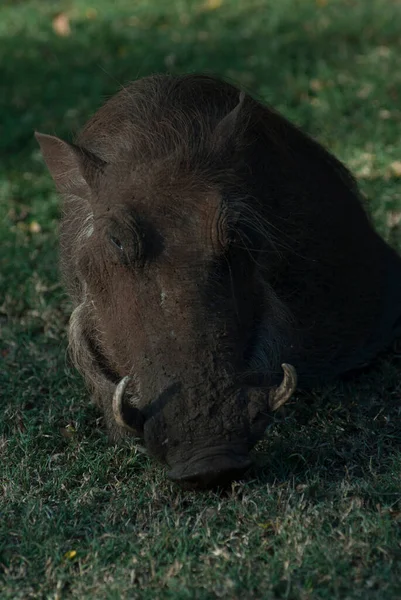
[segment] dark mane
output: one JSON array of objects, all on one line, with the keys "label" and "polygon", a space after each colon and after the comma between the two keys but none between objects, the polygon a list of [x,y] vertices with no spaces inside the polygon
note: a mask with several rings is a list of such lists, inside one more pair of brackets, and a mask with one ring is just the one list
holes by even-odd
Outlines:
[{"label": "dark mane", "polygon": [[[77,138],[77,143],[95,153],[108,163],[129,160],[137,164],[174,157],[187,160],[192,166],[201,164],[206,168],[216,164],[216,150],[213,146],[213,133],[216,126],[238,103],[239,89],[233,84],[208,75],[191,74],[182,76],[156,75],[138,80],[124,88],[104,105],[89,122]],[[240,129],[236,144],[246,146],[262,143],[265,157],[267,151],[271,156],[271,160],[282,169],[291,163],[294,174],[310,181],[329,177],[333,184],[348,187],[354,194],[357,189],[354,178],[345,166],[318,143],[254,96],[248,95],[241,110]]]}]

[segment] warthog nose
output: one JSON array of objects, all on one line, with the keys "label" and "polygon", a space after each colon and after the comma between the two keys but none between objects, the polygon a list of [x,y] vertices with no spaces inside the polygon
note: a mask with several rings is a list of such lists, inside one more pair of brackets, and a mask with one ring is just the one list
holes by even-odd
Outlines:
[{"label": "warthog nose", "polygon": [[207,488],[227,485],[230,482],[241,478],[251,465],[252,461],[247,456],[221,455],[216,456],[212,456],[193,462],[187,462],[174,466],[168,474],[169,479],[182,485],[188,488]]}]

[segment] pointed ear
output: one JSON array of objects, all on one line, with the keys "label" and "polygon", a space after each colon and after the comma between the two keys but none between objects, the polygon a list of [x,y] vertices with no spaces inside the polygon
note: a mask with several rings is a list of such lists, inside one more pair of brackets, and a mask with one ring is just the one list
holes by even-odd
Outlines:
[{"label": "pointed ear", "polygon": [[55,136],[35,132],[35,136],[40,146],[45,161],[59,192],[72,194],[84,198],[88,197],[96,175],[100,168],[105,166],[106,163],[88,151],[73,144],[68,143]]},{"label": "pointed ear", "polygon": [[244,105],[245,97],[245,92],[241,90],[238,103],[218,124],[215,129],[213,136],[217,147],[225,146],[230,142],[238,131],[239,121],[240,114]]}]

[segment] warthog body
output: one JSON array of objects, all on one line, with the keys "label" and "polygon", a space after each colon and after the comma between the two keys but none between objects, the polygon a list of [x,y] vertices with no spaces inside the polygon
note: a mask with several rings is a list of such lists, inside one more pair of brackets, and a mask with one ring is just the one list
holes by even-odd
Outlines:
[{"label": "warthog body", "polygon": [[210,485],[239,476],[249,465],[249,450],[264,433],[271,410],[285,402],[298,384],[304,388],[364,365],[401,333],[401,259],[375,232],[363,209],[357,186],[347,169],[324,149],[269,108],[228,84],[210,76],[154,76],[141,79],[119,92],[96,113],[73,144],[42,134],[36,134],[46,162],[65,203],[61,232],[61,260],[64,277],[74,304],[69,333],[72,355],[105,416],[112,440],[128,434],[142,437],[150,453],[170,466],[171,479],[196,485]]}]

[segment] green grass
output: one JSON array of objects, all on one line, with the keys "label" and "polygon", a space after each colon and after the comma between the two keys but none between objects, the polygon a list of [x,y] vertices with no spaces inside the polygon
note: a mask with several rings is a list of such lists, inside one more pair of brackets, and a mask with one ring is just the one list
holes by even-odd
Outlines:
[{"label": "green grass", "polygon": [[[395,0],[224,0],[220,3],[177,0],[103,0],[29,1],[3,0],[0,10],[0,222],[1,255],[0,296],[0,598],[158,599],[262,598],[367,600],[401,598],[401,358],[383,355],[372,370],[356,380],[310,394],[298,394],[284,414],[274,419],[255,455],[257,466],[245,481],[224,492],[186,493],[167,481],[164,470],[131,446],[109,446],[100,416],[89,403],[81,381],[66,359],[66,326],[69,308],[57,274],[57,227],[60,205],[32,135],[34,129],[70,137],[121,83],[155,71],[179,72],[205,70],[235,79],[255,91],[320,140],[353,169],[367,198],[374,219],[383,236],[401,250],[401,197],[400,174],[401,146],[401,3]],[[51,23],[60,11],[69,17],[70,35],[56,35]]]}]

